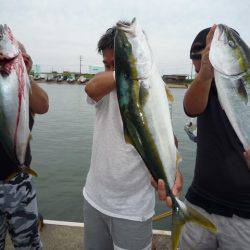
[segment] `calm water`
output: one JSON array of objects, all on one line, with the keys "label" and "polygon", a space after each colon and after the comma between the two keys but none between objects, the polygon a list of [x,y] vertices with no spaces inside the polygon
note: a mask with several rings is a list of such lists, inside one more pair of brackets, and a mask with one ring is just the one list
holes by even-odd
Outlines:
[{"label": "calm water", "polygon": [[[82,86],[56,85],[41,84],[40,86],[46,90],[50,99],[50,109],[48,113],[44,115],[37,115],[35,119],[35,125],[32,133],[33,137],[32,144],[32,153],[33,157],[32,166],[39,174],[39,178],[34,178],[38,196],[39,210],[46,219],[82,222],[83,220],[82,205],[83,201],[82,192],[82,188],[85,182],[90,163],[92,139],[94,116],[94,108],[86,104],[86,96]],[[173,125],[175,133],[179,141],[179,150],[182,156],[183,160],[180,167],[184,177],[185,182],[183,192],[184,195],[193,177],[193,172],[195,157],[195,144],[190,141],[184,131],[183,127],[188,120],[183,111],[182,102],[185,91],[184,89],[174,89],[173,92],[175,99],[172,112],[173,116]],[[158,228],[163,229],[170,228],[170,219],[166,219],[160,222],[154,224],[154,228]],[[156,209],[156,213],[167,210],[165,204],[157,200]]]}]

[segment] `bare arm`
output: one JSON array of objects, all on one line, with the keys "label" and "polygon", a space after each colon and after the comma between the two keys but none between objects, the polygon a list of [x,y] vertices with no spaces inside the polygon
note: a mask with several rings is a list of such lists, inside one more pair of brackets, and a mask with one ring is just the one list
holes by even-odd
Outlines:
[{"label": "bare arm", "polygon": [[35,82],[31,83],[31,89],[29,98],[30,106],[31,111],[37,114],[43,114],[47,112],[49,108],[49,101],[47,93],[35,83],[33,83]]},{"label": "bare arm", "polygon": [[209,60],[209,53],[212,40],[213,36],[216,26],[213,26],[207,36],[206,43],[207,45],[202,54],[201,65],[200,71],[199,72],[196,77],[187,91],[185,95],[183,105],[184,103],[184,108],[187,114],[191,116],[197,116],[202,113],[205,109],[207,105],[209,94],[210,89],[214,74],[213,73],[213,68]]},{"label": "bare arm", "polygon": [[89,82],[86,86],[85,89],[85,91],[89,97],[96,101],[98,101],[100,100],[106,95],[114,89],[116,88],[116,83],[113,75],[113,71],[105,71],[107,72],[102,72],[95,75]]},{"label": "bare arm", "polygon": [[[47,93],[35,83],[33,82],[31,82],[31,87],[29,95],[29,105],[32,112],[36,114],[43,114],[47,112],[49,108],[49,99]],[[22,54],[26,67],[28,74],[30,73],[32,66],[33,63],[31,58],[26,52],[23,47],[22,50]]]}]

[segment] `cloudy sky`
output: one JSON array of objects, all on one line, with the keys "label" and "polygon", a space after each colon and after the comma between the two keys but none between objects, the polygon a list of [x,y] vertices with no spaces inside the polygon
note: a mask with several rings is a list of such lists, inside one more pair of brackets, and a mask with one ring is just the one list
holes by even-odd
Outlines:
[{"label": "cloudy sky", "polygon": [[97,54],[96,45],[99,38],[105,31],[119,20],[130,20],[135,16],[146,32],[153,51],[155,60],[162,73],[190,73],[191,65],[189,58],[189,49],[193,39],[200,30],[216,23],[223,23],[235,28],[250,46],[250,17],[249,13],[250,5],[250,0],[240,0],[236,1],[226,0],[141,0],[127,0],[123,1],[113,0],[106,1],[96,0],[0,0],[0,23],[5,23],[9,25],[17,39],[23,43],[33,59],[34,64],[40,64],[43,70],[79,70],[79,56],[83,55],[83,65],[86,70],[88,65],[102,65],[101,56]]}]

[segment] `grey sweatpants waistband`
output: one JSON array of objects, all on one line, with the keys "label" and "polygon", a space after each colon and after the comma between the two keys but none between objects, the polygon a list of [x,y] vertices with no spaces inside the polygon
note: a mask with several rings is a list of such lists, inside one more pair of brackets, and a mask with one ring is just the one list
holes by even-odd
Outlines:
[{"label": "grey sweatpants waistband", "polygon": [[126,249],[133,250],[151,250],[152,234],[152,220],[150,219],[142,222],[123,219],[108,216],[102,213],[93,207],[84,199],[84,242],[86,250],[126,250]]}]

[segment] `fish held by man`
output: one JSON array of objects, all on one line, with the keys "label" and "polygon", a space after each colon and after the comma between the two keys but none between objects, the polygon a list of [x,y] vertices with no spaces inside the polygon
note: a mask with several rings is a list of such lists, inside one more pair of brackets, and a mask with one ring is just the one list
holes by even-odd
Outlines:
[{"label": "fish held by man", "polygon": [[22,52],[20,51],[18,42],[14,37],[10,29],[7,25],[0,25],[0,142],[2,145],[8,156],[14,164],[18,166],[22,170],[26,169],[30,166],[24,166],[27,147],[30,138],[29,119],[29,99],[30,83],[25,64],[22,56]]},{"label": "fish held by man", "polygon": [[211,45],[209,56],[212,65],[214,69],[215,83],[220,103],[226,114],[236,134],[246,150],[250,147],[250,104],[249,100],[250,92],[250,49],[236,31],[225,25],[219,23],[216,28]]},{"label": "fish held by man", "polygon": [[171,197],[173,205],[172,236],[172,248],[177,249],[179,239],[182,227],[187,221],[193,221],[214,232],[216,231],[216,227],[207,219],[192,208],[187,206],[173,195],[172,191],[180,158],[175,143],[172,127],[167,94],[166,95],[165,86],[153,60],[152,53],[145,34],[134,18],[131,23],[118,22],[117,25],[115,40],[115,66],[117,90],[118,102],[123,123],[125,140],[134,146],[142,158],[151,174],[156,181],[163,179],[167,188],[168,195]]}]

